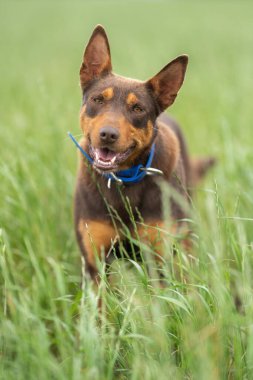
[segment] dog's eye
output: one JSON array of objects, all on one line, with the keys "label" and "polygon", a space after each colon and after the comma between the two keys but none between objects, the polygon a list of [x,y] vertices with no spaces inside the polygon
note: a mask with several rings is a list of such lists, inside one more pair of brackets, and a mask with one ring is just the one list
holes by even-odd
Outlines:
[{"label": "dog's eye", "polygon": [[96,96],[92,98],[93,102],[97,103],[98,104],[103,104],[104,102],[104,97],[101,95],[97,96]]},{"label": "dog's eye", "polygon": [[132,107],[132,111],[138,114],[142,113],[143,111],[144,113],[144,109],[138,104],[134,104]]}]

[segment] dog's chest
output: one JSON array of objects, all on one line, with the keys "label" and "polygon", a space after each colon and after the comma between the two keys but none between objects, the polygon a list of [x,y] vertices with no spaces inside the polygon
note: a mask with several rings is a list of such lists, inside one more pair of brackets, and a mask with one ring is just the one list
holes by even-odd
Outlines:
[{"label": "dog's chest", "polygon": [[128,225],[134,221],[132,220],[151,219],[160,219],[161,215],[161,199],[159,186],[152,179],[147,177],[140,183],[128,186],[119,186],[114,183],[111,189],[103,188],[102,197],[107,205],[110,205],[110,209],[114,215],[120,219],[124,223]]}]

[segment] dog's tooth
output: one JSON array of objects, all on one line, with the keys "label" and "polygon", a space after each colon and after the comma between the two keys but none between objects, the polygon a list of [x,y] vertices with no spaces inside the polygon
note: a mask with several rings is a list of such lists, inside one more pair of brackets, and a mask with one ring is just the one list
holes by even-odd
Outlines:
[{"label": "dog's tooth", "polygon": [[115,161],[116,159],[116,156],[114,156],[111,161],[112,165]]}]

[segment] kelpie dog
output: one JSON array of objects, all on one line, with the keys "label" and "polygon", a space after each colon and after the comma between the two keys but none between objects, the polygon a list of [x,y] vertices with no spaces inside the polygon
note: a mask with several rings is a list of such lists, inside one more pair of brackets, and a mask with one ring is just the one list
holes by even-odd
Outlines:
[{"label": "kelpie dog", "polygon": [[[209,159],[201,160],[194,163],[189,159],[185,143],[179,128],[172,120],[162,112],[173,103],[184,80],[188,59],[187,55],[181,55],[168,64],[156,75],[145,82],[127,78],[112,73],[110,50],[106,32],[99,24],[94,31],[85,50],[80,71],[80,80],[83,96],[83,103],[80,115],[81,126],[83,137],[79,145],[72,135],[70,136],[81,151],[81,157],[75,196],[75,224],[77,239],[84,258],[86,270],[93,280],[97,280],[96,255],[100,256],[103,249],[107,261],[109,248],[118,238],[123,240],[121,229],[122,223],[148,243],[154,244],[158,255],[163,253],[158,251],[162,244],[155,244],[164,226],[161,193],[159,177],[168,182],[172,188],[184,198],[189,199],[189,186],[193,178],[201,176],[213,162]],[[171,216],[177,226],[186,215],[181,206],[171,199]],[[133,228],[133,217],[136,222],[137,228]],[[114,219],[110,210],[114,210]]]}]

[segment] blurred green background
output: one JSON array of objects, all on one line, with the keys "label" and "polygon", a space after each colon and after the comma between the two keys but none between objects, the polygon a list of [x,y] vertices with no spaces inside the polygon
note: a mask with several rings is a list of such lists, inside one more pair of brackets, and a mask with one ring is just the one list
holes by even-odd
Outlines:
[{"label": "blurred green background", "polygon": [[[195,342],[202,336],[203,353],[190,345],[180,347],[181,357],[176,359],[169,375],[179,378],[215,379],[223,378],[252,378],[252,334],[246,335],[252,316],[252,264],[253,172],[253,106],[253,1],[145,1],[0,1],[0,8],[0,171],[1,333],[2,378],[6,379],[51,378],[92,378],[112,378],[114,365],[132,378],[141,379],[141,368],[146,369],[145,378],[167,378],[168,369],[159,353],[159,342],[151,349],[159,355],[153,361],[150,351],[148,360],[142,359],[136,364],[140,350],[129,346],[111,361],[96,350],[114,351],[113,338],[97,331],[94,325],[81,329],[94,344],[94,356],[83,361],[73,320],[79,300],[80,259],[73,232],[72,203],[77,161],[76,149],[66,135],[69,130],[76,136],[80,134],[78,116],[81,103],[81,94],[78,74],[84,48],[96,24],[101,23],[109,34],[114,72],[139,79],[149,78],[176,56],[186,52],[190,58],[186,79],[175,104],[169,112],[175,117],[182,127],[192,155],[215,155],[218,159],[218,165],[196,192],[195,203],[201,229],[200,245],[204,259],[202,271],[192,277],[192,282],[205,284],[216,301],[220,300],[221,309],[205,304],[204,310],[210,309],[207,317],[199,305],[197,309],[204,320],[187,322],[188,330],[183,333]],[[247,294],[244,317],[239,315],[224,302],[232,282],[240,294]],[[124,324],[125,309],[115,299],[114,322],[116,334]],[[171,314],[174,319],[172,348],[179,345],[183,316]],[[222,338],[214,342],[198,331],[199,326],[209,328],[209,317]],[[217,258],[220,283],[208,277]],[[244,326],[243,332],[233,335],[225,326],[236,326]],[[147,325],[145,339],[156,339]],[[215,362],[213,353],[220,351],[219,361]],[[230,261],[235,267],[230,271],[227,266]],[[131,325],[142,326],[144,319]],[[123,353],[132,351],[133,359]],[[136,328],[138,347],[140,331]],[[31,330],[38,338],[32,338]]]}]

